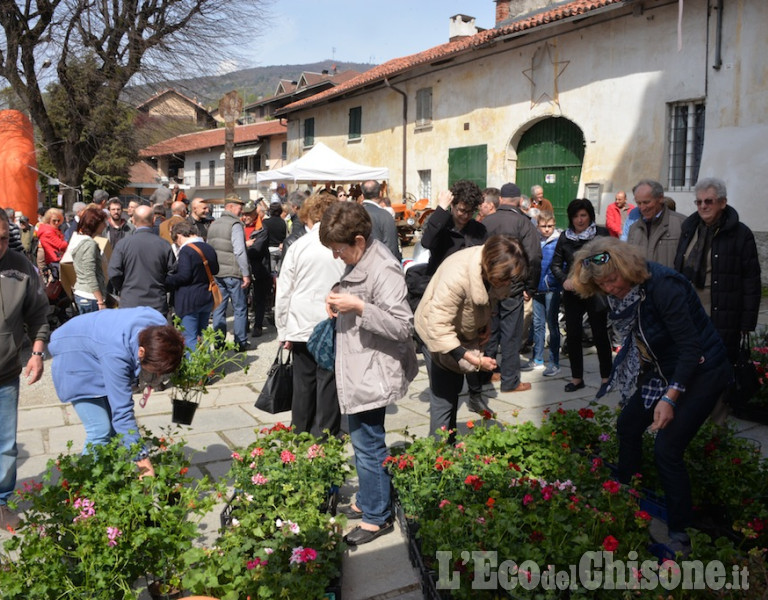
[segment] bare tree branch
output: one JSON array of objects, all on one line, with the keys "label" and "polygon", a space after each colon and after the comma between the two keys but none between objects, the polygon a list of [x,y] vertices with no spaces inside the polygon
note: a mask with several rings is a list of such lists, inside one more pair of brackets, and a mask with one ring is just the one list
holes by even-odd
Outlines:
[{"label": "bare tree branch", "polygon": [[[61,181],[74,188],[78,187],[88,166],[117,122],[125,116],[120,105],[121,93],[133,78],[159,72],[167,73],[187,66],[205,63],[209,73],[216,63],[211,57],[229,58],[223,52],[233,49],[235,41],[253,33],[254,25],[263,21],[268,0],[0,0],[0,76],[8,81],[37,126]],[[56,65],[57,82],[40,77],[44,60]],[[52,98],[56,98],[57,106],[51,106]],[[49,93],[59,88],[63,93]]]}]

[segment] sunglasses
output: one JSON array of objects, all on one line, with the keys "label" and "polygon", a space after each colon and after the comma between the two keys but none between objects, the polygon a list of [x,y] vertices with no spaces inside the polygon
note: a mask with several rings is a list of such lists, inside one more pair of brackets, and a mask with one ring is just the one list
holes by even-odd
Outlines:
[{"label": "sunglasses", "polygon": [[717,199],[709,198],[702,199],[704,200],[698,199],[694,200],[694,204],[698,207],[704,204],[705,206],[709,206],[715,203]]},{"label": "sunglasses", "polygon": [[587,268],[590,264],[597,265],[602,265],[606,263],[610,260],[610,254],[607,252],[603,252],[593,255],[582,260],[582,265]]}]

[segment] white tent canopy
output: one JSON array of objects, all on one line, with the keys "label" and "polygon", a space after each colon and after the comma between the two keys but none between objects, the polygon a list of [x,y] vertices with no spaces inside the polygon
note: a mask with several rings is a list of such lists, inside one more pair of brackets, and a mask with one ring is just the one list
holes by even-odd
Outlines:
[{"label": "white tent canopy", "polygon": [[282,168],[257,172],[257,183],[277,181],[304,182],[347,181],[386,180],[390,177],[388,168],[362,165],[353,162],[341,156],[319,141],[314,147],[300,158]]}]

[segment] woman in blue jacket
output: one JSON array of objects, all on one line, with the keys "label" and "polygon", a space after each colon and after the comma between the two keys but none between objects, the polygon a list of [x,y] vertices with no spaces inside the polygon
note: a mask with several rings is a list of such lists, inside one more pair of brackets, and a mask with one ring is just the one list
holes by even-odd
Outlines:
[{"label": "woman in blue jacket", "polygon": [[[180,318],[186,345],[190,352],[195,350],[198,338],[208,325],[211,312],[213,308],[213,298],[209,287],[210,283],[208,272],[214,276],[220,271],[216,253],[213,247],[203,241],[198,235],[197,227],[185,220],[173,225],[171,229],[171,237],[179,249],[175,271],[166,275],[166,289],[175,290],[174,299],[174,308],[176,315]],[[204,259],[208,264],[208,271],[205,266]]]},{"label": "woman in blue jacket", "polygon": [[646,261],[638,249],[614,238],[595,238],[574,256],[575,264],[571,277],[576,291],[584,298],[602,294],[607,296],[612,319],[623,339],[622,348],[614,362],[610,381],[621,391],[623,408],[617,423],[619,446],[618,478],[623,483],[629,483],[633,475],[640,471],[643,433],[648,427],[657,432],[654,449],[655,460],[668,504],[670,547],[673,551],[690,552],[690,539],[685,530],[691,526],[692,511],[690,482],[684,460],[684,451],[712,410],[719,396],[732,379],[732,371],[723,343],[691,285],[682,275],[664,266]]},{"label": "woman in blue jacket", "polygon": [[[127,447],[137,443],[140,437],[134,411],[132,385],[138,380],[151,389],[166,375],[176,370],[180,364],[184,350],[184,340],[178,330],[169,325],[161,313],[151,308],[135,308],[99,311],[77,316],[58,328],[51,337],[49,351],[53,359],[51,371],[56,392],[62,402],[70,402],[86,429],[85,453],[89,445],[105,444],[116,435],[122,435],[122,441]],[[145,450],[137,457],[137,464],[142,475],[155,475]]]}]

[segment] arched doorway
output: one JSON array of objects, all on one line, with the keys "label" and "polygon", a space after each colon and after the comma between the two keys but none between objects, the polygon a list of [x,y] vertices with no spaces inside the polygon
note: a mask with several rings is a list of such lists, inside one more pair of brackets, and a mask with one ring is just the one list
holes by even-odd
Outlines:
[{"label": "arched doorway", "polygon": [[569,202],[576,197],[581,171],[585,145],[583,133],[579,127],[570,120],[560,117],[552,117],[538,122],[523,134],[518,144],[517,155],[516,182],[524,194],[528,195],[532,186],[538,184],[544,188],[544,196],[552,202],[558,227],[565,228],[568,223],[566,209]]}]

